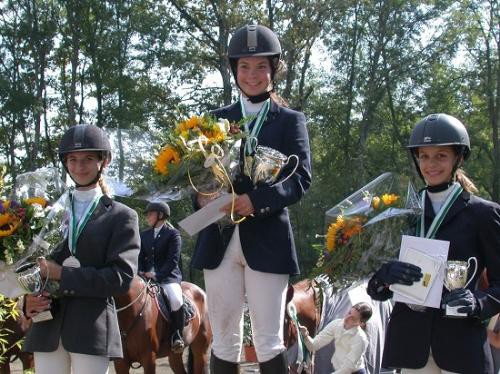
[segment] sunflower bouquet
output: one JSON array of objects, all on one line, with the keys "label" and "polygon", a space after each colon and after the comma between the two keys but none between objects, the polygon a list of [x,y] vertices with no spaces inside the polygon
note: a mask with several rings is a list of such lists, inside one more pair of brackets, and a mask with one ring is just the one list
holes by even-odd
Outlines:
[{"label": "sunflower bouquet", "polygon": [[[49,255],[63,239],[67,228],[68,208],[68,193],[63,193],[63,185],[58,176],[57,170],[53,168],[43,168],[36,171],[19,175],[16,179],[15,187],[10,197],[0,199],[0,293],[10,297],[16,297],[31,290],[24,290],[20,282],[20,272],[32,267],[37,257]],[[4,179],[2,174],[2,185]]]},{"label": "sunflower bouquet", "polygon": [[369,276],[380,267],[382,263],[390,259],[397,258],[400,247],[402,235],[410,233],[415,228],[416,220],[421,210],[418,197],[411,183],[398,175],[391,173],[385,173],[374,180],[326,212],[327,227],[324,244],[316,246],[321,250],[316,269],[317,274],[323,273],[328,275],[334,287],[338,289],[343,289],[360,280]]},{"label": "sunflower bouquet", "polygon": [[241,130],[239,124],[231,123],[225,119],[217,119],[209,114],[203,114],[193,116],[176,124],[174,130],[168,135],[167,140],[156,156],[154,163],[154,168],[159,178],[162,190],[173,193],[181,192],[188,187],[203,194],[215,194],[229,185],[231,180],[231,172],[237,164],[240,140],[245,136]]}]

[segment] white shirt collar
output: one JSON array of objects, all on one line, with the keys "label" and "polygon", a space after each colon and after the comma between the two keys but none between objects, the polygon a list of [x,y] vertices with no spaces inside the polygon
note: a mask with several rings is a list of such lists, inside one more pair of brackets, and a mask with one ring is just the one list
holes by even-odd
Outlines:
[{"label": "white shirt collar", "polygon": [[93,200],[97,195],[102,193],[100,188],[101,187],[97,186],[95,188],[87,190],[79,190],[75,189],[73,192],[73,196],[76,201],[83,202],[88,202]]},{"label": "white shirt collar", "polygon": [[264,101],[257,103],[253,103],[242,93],[240,96],[240,100],[243,104],[246,114],[247,115],[256,115],[261,110],[264,105],[266,101]]}]

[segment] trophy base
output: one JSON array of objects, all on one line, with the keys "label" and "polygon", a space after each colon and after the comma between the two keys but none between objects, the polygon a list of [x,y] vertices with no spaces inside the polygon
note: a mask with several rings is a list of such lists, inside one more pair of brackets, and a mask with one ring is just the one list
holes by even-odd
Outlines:
[{"label": "trophy base", "polygon": [[466,313],[462,313],[457,311],[460,306],[455,306],[453,307],[446,305],[446,310],[445,315],[446,317],[455,318],[463,318],[467,317],[467,315]]},{"label": "trophy base", "polygon": [[41,312],[31,318],[34,323],[42,322],[45,321],[53,319],[52,312],[51,314],[50,310],[46,310],[46,311]]}]

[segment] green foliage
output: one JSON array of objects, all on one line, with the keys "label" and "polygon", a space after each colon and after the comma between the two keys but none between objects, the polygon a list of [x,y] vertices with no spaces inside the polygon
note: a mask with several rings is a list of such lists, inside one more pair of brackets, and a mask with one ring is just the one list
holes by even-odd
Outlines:
[{"label": "green foliage", "polygon": [[13,343],[8,341],[9,340],[5,338],[12,332],[4,326],[5,321],[10,318],[16,319],[19,315],[19,311],[17,309],[17,300],[7,298],[0,294],[0,362],[5,362],[3,361],[10,358],[4,356],[8,350],[16,346],[20,348],[23,341],[18,341]]}]

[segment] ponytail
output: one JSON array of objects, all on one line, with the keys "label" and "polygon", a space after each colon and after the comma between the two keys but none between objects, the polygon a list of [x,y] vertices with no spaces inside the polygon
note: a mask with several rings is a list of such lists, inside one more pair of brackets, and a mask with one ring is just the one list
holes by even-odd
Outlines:
[{"label": "ponytail", "polygon": [[280,59],[277,61],[274,60],[276,59],[271,57],[269,58],[272,71],[272,84],[273,88],[270,94],[271,99],[276,103],[281,106],[288,108],[289,106],[288,102],[276,92],[276,88],[277,82],[284,79],[286,74],[287,70],[285,63]]},{"label": "ponytail", "polygon": [[98,182],[99,185],[103,194],[109,196],[110,196],[110,191],[109,187],[106,183],[102,174]]},{"label": "ponytail", "polygon": [[478,193],[478,189],[470,178],[468,178],[463,170],[459,168],[456,172],[456,181],[461,185],[464,190],[472,194],[476,194]]},{"label": "ponytail", "polygon": [[274,91],[273,90],[270,94],[271,99],[280,106],[288,108],[289,106],[288,102],[278,94]]}]

